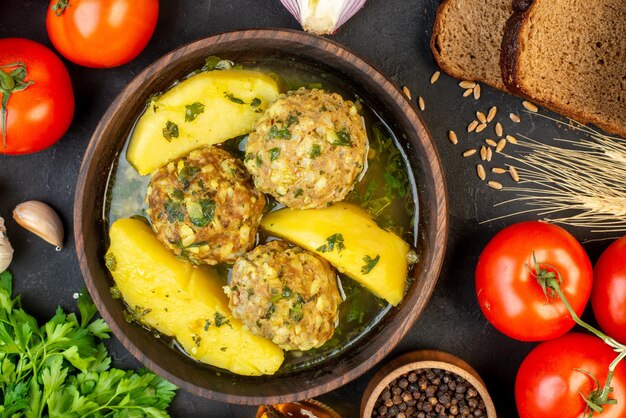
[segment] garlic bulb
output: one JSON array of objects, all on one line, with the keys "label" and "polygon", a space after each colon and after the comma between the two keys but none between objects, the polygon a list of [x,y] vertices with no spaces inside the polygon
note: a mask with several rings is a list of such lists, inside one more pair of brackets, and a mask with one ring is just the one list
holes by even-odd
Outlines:
[{"label": "garlic bulb", "polygon": [[280,0],[286,9],[299,21],[304,30],[315,33],[319,35],[334,33],[364,5],[366,0]]},{"label": "garlic bulb", "polygon": [[6,229],[4,225],[4,220],[0,215],[0,272],[5,271],[9,266],[12,260],[13,256],[13,249],[6,234]]},{"label": "garlic bulb", "polygon": [[28,201],[17,205],[13,212],[13,217],[18,224],[51,244],[56,246],[56,250],[61,251],[63,244],[64,232],[62,223],[57,213],[49,206],[43,202],[35,201]]}]

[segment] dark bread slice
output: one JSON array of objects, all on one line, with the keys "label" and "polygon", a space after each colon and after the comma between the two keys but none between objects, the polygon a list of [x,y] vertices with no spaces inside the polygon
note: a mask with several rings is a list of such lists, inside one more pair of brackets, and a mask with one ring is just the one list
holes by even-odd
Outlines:
[{"label": "dark bread slice", "polygon": [[502,42],[500,63],[504,82],[508,90],[582,123],[592,123],[608,132],[626,137],[626,0],[513,0],[514,13],[507,22]]},{"label": "dark bread slice", "polygon": [[511,0],[444,0],[440,5],[437,11],[430,45],[435,58],[442,70],[455,78],[483,82],[499,89],[505,89],[501,76],[499,60],[501,42],[504,30],[505,23],[512,13]]}]

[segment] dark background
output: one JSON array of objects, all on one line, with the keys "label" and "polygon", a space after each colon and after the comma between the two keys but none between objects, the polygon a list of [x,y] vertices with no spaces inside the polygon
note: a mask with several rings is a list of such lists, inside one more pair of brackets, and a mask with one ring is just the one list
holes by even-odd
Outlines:
[{"label": "dark background", "polygon": [[[428,80],[437,68],[428,46],[438,0],[369,0],[363,9],[331,38],[351,49],[385,74],[399,87],[406,85],[412,93],[414,104],[419,94],[425,98],[426,110],[420,114],[432,134],[446,173],[450,205],[450,234],[444,267],[433,296],[419,320],[391,356],[422,348],[443,350],[463,358],[477,370],[485,381],[501,417],[516,417],[513,392],[516,371],[524,356],[535,344],[514,341],[496,331],[481,314],[474,292],[473,272],[480,251],[492,236],[505,225],[524,219],[536,219],[534,215],[518,216],[487,223],[480,222],[521,209],[511,205],[495,208],[494,204],[512,196],[488,188],[475,175],[476,157],[464,158],[460,155],[465,149],[476,146],[487,134],[467,136],[466,127],[478,109],[486,113],[491,106],[498,105],[498,117],[508,134],[523,134],[546,142],[560,133],[554,123],[523,113],[520,99],[483,86],[481,99],[464,98],[456,80],[444,75],[432,86]],[[0,156],[0,212],[7,222],[8,233],[16,252],[11,268],[16,292],[23,294],[25,309],[45,321],[59,305],[72,310],[76,308],[72,295],[84,287],[74,250],[72,212],[75,184],[84,151],[99,119],[122,88],[145,67],[170,50],[202,37],[225,31],[252,28],[301,28],[277,0],[161,0],[159,20],[153,37],[145,50],[129,64],[114,69],[87,69],[64,60],[71,76],[76,98],[76,111],[72,125],[62,141],[47,150],[28,156]],[[65,248],[60,252],[15,224],[10,215],[16,204],[29,199],[42,200],[57,209],[66,227]],[[0,37],[23,37],[35,40],[51,47],[45,28],[46,0],[2,0],[0,4]],[[257,408],[223,404],[199,398],[180,390],[170,410],[174,417],[253,417]],[[362,378],[319,398],[346,417],[357,417],[362,394],[376,368]],[[116,367],[139,368],[139,364],[113,337],[108,344]],[[609,241],[595,241],[585,244],[593,262]],[[454,147],[447,139],[447,130],[457,131],[460,143]],[[522,123],[515,125],[506,116],[512,111],[522,115]],[[585,231],[573,231],[580,240],[592,237]],[[496,156],[490,167],[497,166],[501,156]],[[494,121],[487,129],[492,133]]]}]

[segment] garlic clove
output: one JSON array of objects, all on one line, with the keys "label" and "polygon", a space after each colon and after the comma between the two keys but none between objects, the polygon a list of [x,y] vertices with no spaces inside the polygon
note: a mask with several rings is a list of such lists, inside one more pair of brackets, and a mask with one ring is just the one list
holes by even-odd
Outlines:
[{"label": "garlic clove", "polygon": [[4,225],[4,220],[0,215],[0,273],[6,270],[9,266],[12,260],[13,256],[13,249],[8,238],[6,234],[6,229]]},{"label": "garlic clove", "polygon": [[17,205],[13,212],[13,217],[18,224],[51,244],[56,246],[56,250],[60,251],[63,246],[64,231],[62,223],[57,213],[48,205],[42,202],[36,201],[28,201]]},{"label": "garlic clove", "polygon": [[321,35],[334,33],[364,5],[366,0],[280,0],[284,6],[299,22],[304,30]]}]

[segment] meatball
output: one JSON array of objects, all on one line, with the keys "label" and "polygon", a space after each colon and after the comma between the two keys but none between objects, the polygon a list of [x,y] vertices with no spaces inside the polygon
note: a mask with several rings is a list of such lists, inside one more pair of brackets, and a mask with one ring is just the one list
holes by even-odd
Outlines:
[{"label": "meatball", "polygon": [[364,168],[367,154],[367,136],[363,120],[353,102],[344,100],[339,94],[302,88],[280,96],[257,121],[254,132],[249,135],[246,147],[245,165],[253,176],[255,185],[258,189],[275,197],[280,203],[293,208],[319,208],[344,199],[354,185],[357,178]]},{"label": "meatball", "polygon": [[159,240],[178,256],[197,264],[204,263],[212,265],[223,262],[232,263],[254,246],[256,239],[256,232],[266,204],[265,196],[254,189],[250,176],[241,162],[224,150],[214,147],[206,147],[191,152],[188,156],[171,162],[155,171],[152,175],[146,198],[148,206],[147,213]]},{"label": "meatball", "polygon": [[234,264],[230,286],[225,288],[233,316],[240,319],[252,333],[268,338],[285,350],[307,350],[319,347],[332,337],[338,318],[338,306],[341,300],[337,285],[336,273],[325,260],[299,247],[291,247],[283,241],[273,241],[257,247]]}]

